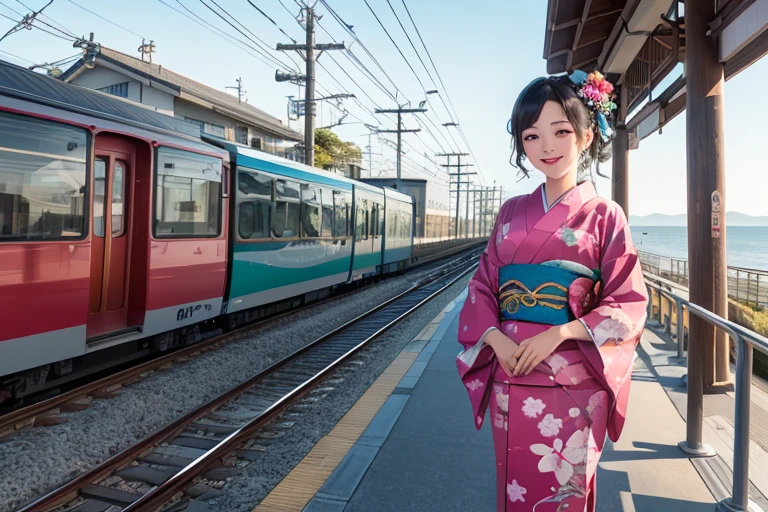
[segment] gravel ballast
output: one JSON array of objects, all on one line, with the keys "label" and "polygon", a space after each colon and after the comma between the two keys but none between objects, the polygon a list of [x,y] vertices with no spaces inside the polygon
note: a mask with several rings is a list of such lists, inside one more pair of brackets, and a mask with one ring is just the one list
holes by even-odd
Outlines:
[{"label": "gravel ballast", "polygon": [[217,512],[249,512],[268,495],[275,486],[309,453],[316,443],[332,430],[338,422],[357,401],[411,340],[447,305],[465,289],[472,273],[470,273],[388,332],[371,345],[360,351],[355,359],[364,362],[354,371],[331,375],[333,390],[327,391],[322,399],[302,408],[301,412],[292,415],[290,419],[296,422],[277,443],[270,444],[264,456],[247,466],[242,474],[235,477],[224,487],[219,495],[207,501],[208,507]]},{"label": "gravel ballast", "polygon": [[[403,291],[428,273],[428,269],[389,279],[341,298],[305,309],[236,334],[222,347],[156,373],[126,387],[114,398],[94,401],[85,411],[63,414],[69,420],[62,424],[44,428],[26,429],[0,442],[0,511],[10,511],[59,486],[238,384],[320,336],[371,309],[375,305]],[[274,446],[291,445],[291,439],[306,428],[288,451],[292,454],[306,447],[306,452],[347,410],[364,390],[431,318],[461,291],[469,276],[452,287],[450,292],[436,299],[379,340],[370,350],[371,360],[366,354],[357,358],[366,361],[358,374],[347,374],[342,383],[317,404],[317,414],[311,412],[285,434],[286,443],[275,443]],[[299,461],[287,453],[278,457],[285,460],[281,463],[267,462],[277,450],[271,446],[269,453],[248,467],[248,472],[267,466],[258,478],[260,492],[249,491],[251,505],[278,481],[284,470]],[[255,479],[238,477],[232,484],[233,489],[240,481]],[[243,508],[221,508],[221,510],[247,510]]]}]

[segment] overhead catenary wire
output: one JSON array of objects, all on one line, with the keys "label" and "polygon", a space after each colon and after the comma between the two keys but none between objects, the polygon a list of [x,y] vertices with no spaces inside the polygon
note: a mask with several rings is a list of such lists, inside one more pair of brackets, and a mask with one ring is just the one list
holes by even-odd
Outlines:
[{"label": "overhead catenary wire", "polygon": [[[477,171],[484,182],[485,178],[480,167],[478,159],[476,157],[459,121],[458,114],[452,102],[441,76],[413,18],[407,5],[405,0],[401,0],[405,9],[421,43],[436,74],[448,101],[453,111],[452,115],[449,109],[449,116],[455,117],[455,121],[458,125],[457,128],[471,155],[475,162]],[[440,94],[441,100],[442,102],[448,111],[448,105],[445,105],[445,101]]]},{"label": "overhead catenary wire", "polygon": [[412,41],[410,36],[403,25],[399,17],[391,4],[390,0],[387,0],[387,3],[406,37],[428,75],[433,84],[433,85],[437,85],[429,70],[425,64],[418,51]]},{"label": "overhead catenary wire", "polygon": [[[258,42],[249,36],[228,20],[221,14],[214,9],[203,0],[199,0],[201,4],[202,4],[212,12],[246,38],[258,46],[265,57],[273,61],[285,70],[293,73],[295,70],[284,63],[271,54],[268,47],[264,48],[261,44],[266,45],[260,38],[256,37],[261,43]],[[231,18],[235,19],[214,0],[210,0],[218,7]],[[251,34],[250,30],[246,28]]]},{"label": "overhead catenary wire", "polygon": [[[45,14],[41,13],[40,16],[48,19],[57,25],[70,35],[74,37],[78,35],[68,28],[51,17]],[[16,0],[16,2],[23,6],[27,9],[34,12],[34,10],[20,0]]]},{"label": "overhead catenary wire", "polygon": [[89,9],[84,7],[77,3],[73,0],[66,0],[69,2],[83,10],[84,10],[101,19],[117,27],[142,39],[149,39],[123,26],[104,17]]},{"label": "overhead catenary wire", "polygon": [[397,95],[403,97],[406,101],[410,101],[399,89],[392,79],[383,68],[379,62],[360,39],[356,33],[352,30],[351,25],[347,24],[325,0],[319,0],[322,5],[327,9],[332,16],[354,39],[363,50],[395,88]]},{"label": "overhead catenary wire", "polygon": [[427,91],[423,83],[418,75],[415,71],[412,66],[390,34],[368,2],[368,0],[364,0],[366,5],[374,16],[377,21],[388,37],[397,50],[413,73],[423,90]]},{"label": "overhead catenary wire", "polygon": [[[52,35],[58,35],[36,26],[33,24],[36,22],[43,24],[65,36],[73,40],[77,39],[77,35],[50,24],[39,18],[46,15],[39,13],[29,22],[29,26],[39,29]],[[4,2],[0,1],[0,4],[20,16],[24,17],[26,15],[12,8]],[[18,0],[15,0],[34,14],[35,11]],[[5,16],[7,19],[13,19],[9,17]],[[56,21],[50,18],[52,22]]]},{"label": "overhead catenary wire", "polygon": [[34,62],[27,59],[11,53],[6,51],[0,50],[0,53],[13,57],[17,59],[31,64],[35,64]]},{"label": "overhead catenary wire", "polygon": [[195,17],[193,17],[181,11],[168,3],[164,0],[157,0],[162,4],[193,22],[199,25],[215,35],[225,40],[234,46],[263,63],[271,68],[273,64],[260,55],[251,51],[253,49],[249,44],[234,37],[205,21],[178,0],[176,0],[179,5]]},{"label": "overhead catenary wire", "polygon": [[250,5],[255,9],[264,17],[268,20],[276,27],[287,37],[295,44],[296,40],[289,35],[281,28],[277,24],[272,18],[267,15],[264,11],[254,4],[251,0],[247,0]]},{"label": "overhead catenary wire", "polygon": [[[59,34],[55,33],[36,25],[31,21],[28,26],[49,34],[61,39],[71,42],[75,41],[77,39],[67,35],[63,36]],[[10,35],[16,32],[22,28],[16,27],[16,28],[9,30],[4,36],[0,37],[0,41],[1,40]],[[21,21],[0,13],[0,16],[16,23],[18,25],[23,23]]]}]

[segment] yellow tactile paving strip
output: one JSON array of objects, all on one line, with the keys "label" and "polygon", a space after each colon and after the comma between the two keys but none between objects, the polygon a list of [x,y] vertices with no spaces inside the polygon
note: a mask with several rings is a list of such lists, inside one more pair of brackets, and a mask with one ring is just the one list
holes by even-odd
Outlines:
[{"label": "yellow tactile paving strip", "polygon": [[[420,350],[409,351],[410,344],[398,356],[339,422],[334,429],[325,436],[266,498],[252,512],[301,512],[322,486],[356,442],[418,356]],[[429,341],[447,312],[453,308],[450,304],[426,326],[412,342],[422,342]]]}]

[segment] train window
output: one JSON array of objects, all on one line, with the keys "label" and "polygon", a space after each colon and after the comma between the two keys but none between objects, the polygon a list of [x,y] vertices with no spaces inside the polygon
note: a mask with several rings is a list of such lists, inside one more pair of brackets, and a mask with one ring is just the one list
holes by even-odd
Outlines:
[{"label": "train window", "polygon": [[387,216],[386,235],[388,238],[392,238],[395,236],[396,218],[397,213],[395,209],[395,203],[391,203],[387,210]]},{"label": "train window", "polygon": [[406,239],[410,238],[412,222],[412,215],[408,212],[403,212],[402,234],[402,238]]},{"label": "train window", "polygon": [[275,182],[275,211],[272,229],[274,237],[282,238],[299,237],[299,230],[301,203],[300,198],[301,197],[299,184],[288,180],[278,179]]},{"label": "train window", "polygon": [[338,191],[333,191],[333,197],[335,217],[335,225],[334,236],[339,237],[343,237],[347,236],[347,207],[343,193]]},{"label": "train window", "polygon": [[221,232],[221,221],[222,199],[221,189],[222,161],[216,158],[167,147],[160,147],[157,152],[156,186],[154,220],[154,236],[160,238],[186,238],[218,236]]},{"label": "train window", "polygon": [[382,236],[385,232],[385,228],[386,224],[385,219],[385,215],[386,211],[382,212],[382,207],[380,204],[378,208],[378,213],[377,217],[379,221],[378,232],[379,236]]},{"label": "train window", "polygon": [[316,186],[306,185],[301,185],[302,207],[301,214],[302,226],[304,234],[309,237],[317,237],[321,236],[321,216],[322,208],[321,191]]},{"label": "train window", "polygon": [[247,168],[238,167],[238,193],[237,197],[239,202],[238,211],[238,231],[241,239],[251,239],[270,238],[270,231],[272,212],[272,203],[273,181],[271,177],[265,176]]},{"label": "train window", "polygon": [[358,206],[357,210],[356,219],[356,231],[355,233],[356,241],[360,241],[367,238],[367,217],[367,212],[364,207]]},{"label": "train window", "polygon": [[44,120],[0,112],[0,242],[12,241],[71,239],[82,238],[85,233],[84,199],[86,195],[86,161],[88,138],[86,130]]},{"label": "train window", "polygon": [[102,158],[96,158],[94,165],[94,181],[93,220],[94,218],[93,231],[94,235],[98,237],[104,237],[105,233],[104,217],[105,207],[106,175],[107,161]]},{"label": "train window", "polygon": [[334,208],[333,205],[333,191],[326,189],[322,189],[322,236],[334,236],[333,225]]},{"label": "train window", "polygon": [[116,159],[114,164],[112,190],[112,231],[113,237],[119,237],[124,234],[123,227],[124,227],[123,206],[126,191],[125,190],[126,185],[124,177],[127,167],[127,163]]}]

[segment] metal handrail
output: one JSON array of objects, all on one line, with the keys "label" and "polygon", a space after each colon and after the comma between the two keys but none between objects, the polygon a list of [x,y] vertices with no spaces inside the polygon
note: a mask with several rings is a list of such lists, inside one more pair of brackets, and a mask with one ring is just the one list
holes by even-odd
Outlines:
[{"label": "metal handrail", "polygon": [[[649,318],[652,312],[652,296],[654,288],[659,294],[661,311],[661,295],[676,302],[678,312],[677,323],[678,355],[683,356],[684,330],[683,309],[730,335],[737,342],[737,354],[735,386],[735,423],[732,496],[720,502],[719,510],[742,512],[751,510],[749,500],[749,439],[751,404],[751,393],[753,358],[753,347],[768,355],[768,338],[727,320],[646,280],[646,285],[649,290]],[[694,358],[690,354],[690,349],[696,345],[689,342],[687,401],[688,409],[685,441],[679,443],[679,447],[688,454],[694,456],[712,456],[716,454],[714,450],[703,442],[703,382],[699,355],[694,348]]]}]

